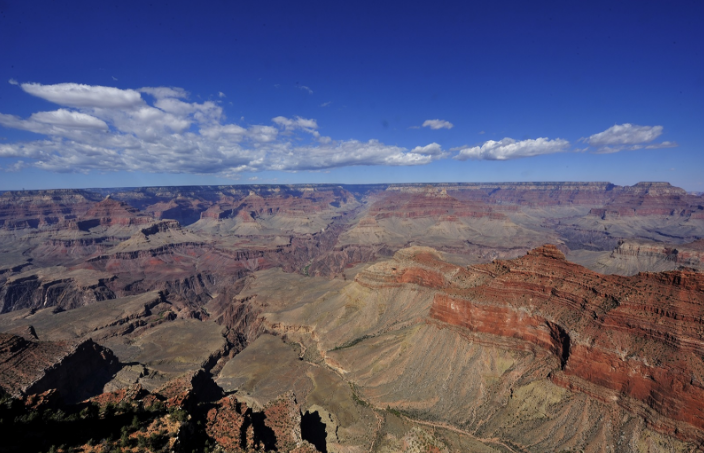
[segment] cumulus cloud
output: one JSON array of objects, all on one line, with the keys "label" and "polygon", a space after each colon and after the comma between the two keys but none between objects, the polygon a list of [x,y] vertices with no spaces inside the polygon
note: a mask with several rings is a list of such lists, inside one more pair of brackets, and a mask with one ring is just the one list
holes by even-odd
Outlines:
[{"label": "cumulus cloud", "polygon": [[16,80],[11,78],[11,79],[8,80],[8,83],[12,85],[19,85],[17,81]]},{"label": "cumulus cloud", "polygon": [[256,142],[263,143],[272,142],[277,139],[278,131],[275,127],[259,125],[255,125],[250,127],[247,134],[249,138]]},{"label": "cumulus cloud", "polygon": [[499,141],[489,140],[480,146],[468,147],[464,147],[457,149],[452,149],[460,152],[453,158],[460,160],[474,159],[479,160],[506,160],[524,157],[529,157],[560,152],[564,151],[569,145],[569,141],[557,138],[552,140],[546,138],[530,139],[519,141],[509,138],[505,138]]},{"label": "cumulus cloud", "polygon": [[[318,122],[312,118],[276,116],[264,124],[245,124],[243,117],[238,124],[227,121],[221,107],[215,102],[191,102],[188,91],[175,87],[149,87],[130,89],[65,83],[53,85],[25,83],[19,85],[25,92],[60,105],[56,110],[36,112],[25,118],[0,112],[0,126],[28,131],[41,135],[35,140],[0,144],[0,157],[22,160],[25,165],[56,172],[135,171],[166,173],[217,174],[237,179],[242,172],[326,170],[346,166],[369,165],[397,166],[423,165],[449,156],[439,143],[407,148],[385,144],[376,140],[337,140],[320,134]],[[562,151],[569,144],[564,140],[537,139],[518,142],[509,138],[496,142],[490,141],[479,147],[462,147],[455,159],[507,159]],[[439,120],[430,120],[426,127],[448,128],[452,124]],[[671,146],[666,141],[659,146]]]},{"label": "cumulus cloud", "polygon": [[445,129],[451,129],[455,126],[448,121],[444,120],[436,119],[425,120],[422,126],[425,127],[429,127],[434,130]]},{"label": "cumulus cloud", "polygon": [[425,146],[418,146],[412,149],[411,152],[417,154],[422,154],[434,156],[438,156],[444,153],[441,147],[438,143],[432,143]]},{"label": "cumulus cloud", "polygon": [[273,122],[286,131],[290,131],[301,130],[309,133],[317,137],[319,136],[317,121],[313,119],[306,119],[298,117],[291,119],[282,116],[278,116],[272,119]]},{"label": "cumulus cloud", "polygon": [[18,129],[53,136],[60,136],[80,140],[86,136],[86,134],[92,131],[104,131],[108,130],[108,125],[103,121],[93,116],[78,112],[60,109],[56,111],[35,113],[25,120],[13,115],[8,115],[0,113],[0,125],[10,128]]},{"label": "cumulus cloud", "polygon": [[218,94],[219,97],[222,98],[226,97],[225,92],[224,94],[221,90]]},{"label": "cumulus cloud", "polygon": [[142,105],[144,101],[141,98],[139,92],[130,89],[126,90],[111,87],[99,86],[93,86],[71,83],[63,83],[52,85],[43,85],[36,83],[23,83],[19,86],[26,92],[32,95],[60,105],[72,107],[115,108],[128,108]]},{"label": "cumulus cloud", "polygon": [[137,90],[138,92],[143,93],[149,94],[153,96],[158,99],[167,98],[188,98],[188,92],[181,88],[177,87],[144,87]]},{"label": "cumulus cloud", "polygon": [[107,129],[109,128],[104,121],[90,115],[74,111],[70,111],[65,109],[59,109],[59,110],[47,112],[40,112],[32,114],[29,120],[61,127],[72,128]]},{"label": "cumulus cloud", "polygon": [[678,145],[673,142],[649,143],[659,137],[663,132],[663,126],[658,125],[654,126],[642,126],[627,123],[620,125],[615,125],[600,133],[594,134],[587,138],[582,140],[592,147],[597,148],[597,153],[614,153],[623,150],[636,150],[644,148],[649,149],[675,147]]},{"label": "cumulus cloud", "polygon": [[242,140],[247,133],[248,130],[235,124],[229,124],[225,125],[215,124],[216,125],[207,126],[200,129],[200,134],[210,139],[217,139],[223,136],[227,137],[228,140],[234,140],[238,142]]}]

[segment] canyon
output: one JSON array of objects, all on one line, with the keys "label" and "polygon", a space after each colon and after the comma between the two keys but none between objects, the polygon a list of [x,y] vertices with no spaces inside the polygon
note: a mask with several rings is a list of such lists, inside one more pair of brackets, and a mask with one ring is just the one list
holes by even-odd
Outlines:
[{"label": "canyon", "polygon": [[[539,452],[544,451],[701,451],[704,444],[704,198],[665,183],[640,183],[630,186],[601,183],[550,183],[194,186],[1,192],[0,197],[0,352],[1,424],[16,419],[17,436],[6,443],[5,451],[21,451],[32,430],[46,430],[45,439],[31,440],[39,451],[64,444],[78,451],[100,451],[97,446],[130,451],[152,435],[151,450],[290,451],[360,452],[425,451]],[[71,424],[78,434],[71,437],[58,428]],[[80,433],[93,430],[102,434],[94,439]],[[33,416],[51,420],[41,427]]]}]

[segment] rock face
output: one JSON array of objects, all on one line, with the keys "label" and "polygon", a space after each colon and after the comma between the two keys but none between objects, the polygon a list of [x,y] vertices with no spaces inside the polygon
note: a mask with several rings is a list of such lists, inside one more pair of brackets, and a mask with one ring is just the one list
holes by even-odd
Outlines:
[{"label": "rock face", "polygon": [[150,223],[153,219],[125,203],[107,197],[100,201],[100,195],[89,190],[61,190],[32,191],[22,192],[4,192],[0,198],[0,227],[7,229],[18,229],[29,228],[38,229],[54,226],[85,231],[100,225],[104,226],[141,224]]},{"label": "rock face", "polygon": [[69,190],[24,191],[20,192],[14,191],[5,192],[0,197],[0,228],[9,229],[37,228],[56,224],[60,222],[74,219],[88,211],[93,203],[100,199],[99,195],[83,190]]},{"label": "rock face", "polygon": [[682,244],[675,247],[665,244],[637,242],[638,241],[624,241],[613,252],[612,256],[627,257],[644,257],[665,260],[671,262],[677,266],[699,268],[704,267],[704,240],[699,240],[688,244]]},{"label": "rock face", "polygon": [[17,397],[25,395],[41,393],[51,389],[56,389],[61,397],[68,402],[80,401],[102,390],[102,385],[113,377],[120,367],[119,363],[110,350],[102,347],[90,340],[86,340],[77,344],[66,342],[39,342],[29,341],[21,337],[9,334],[0,334],[0,386],[8,393]]},{"label": "rock face", "polygon": [[461,201],[457,198],[449,195],[446,188],[437,188],[430,186],[421,191],[390,191],[378,201],[371,206],[367,215],[377,220],[395,217],[400,218],[417,218],[430,217],[434,218],[443,217],[452,220],[463,217],[491,217],[498,220],[506,218],[500,211],[516,211],[515,207],[490,206],[487,203],[469,200]]},{"label": "rock face", "polygon": [[617,195],[608,201],[603,208],[593,208],[589,214],[604,218],[611,217],[615,218],[624,217],[647,216],[673,216],[702,218],[704,214],[699,197],[688,195],[684,190],[672,186],[668,183],[639,183],[631,187],[625,187],[617,191]]},{"label": "rock face", "polygon": [[37,272],[32,272],[11,276],[0,289],[0,314],[24,308],[37,308],[56,307],[62,309],[73,308],[96,302],[115,298],[115,294],[108,286],[113,277],[109,274],[104,274],[88,271],[70,271],[64,268],[52,268]]},{"label": "rock face", "polygon": [[[704,337],[700,328],[704,314],[704,274],[682,271],[639,275],[632,277],[602,276],[565,261],[562,253],[553,246],[544,246],[517,260],[496,262],[457,270],[449,282],[441,281],[438,272],[430,279],[427,271],[413,271],[427,276],[415,278],[418,285],[430,284],[443,290],[435,296],[430,316],[434,319],[481,334],[518,339],[520,347],[543,349],[556,356],[561,366],[552,376],[553,382],[573,390],[578,390],[604,400],[615,400],[624,407],[643,416],[657,429],[691,439],[704,439],[704,363]],[[400,281],[412,272],[406,271]]]},{"label": "rock face", "polygon": [[238,401],[234,396],[226,397],[219,401],[217,406],[208,412],[207,417],[206,433],[228,452],[265,451],[282,451],[300,453],[312,453],[318,451],[326,451],[324,447],[319,449],[303,439],[301,433],[301,415],[300,410],[292,395],[286,394],[267,404],[263,411],[254,411],[243,402]]}]

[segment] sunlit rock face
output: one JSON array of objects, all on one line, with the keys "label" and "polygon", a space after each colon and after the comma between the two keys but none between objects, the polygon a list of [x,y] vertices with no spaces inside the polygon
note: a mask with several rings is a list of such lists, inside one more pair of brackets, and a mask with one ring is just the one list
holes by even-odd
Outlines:
[{"label": "sunlit rock face", "polygon": [[[704,274],[689,271],[643,274],[631,277],[603,276],[565,261],[563,254],[555,246],[544,246],[517,260],[496,262],[458,270],[449,281],[423,267],[413,271],[406,269],[390,283],[405,281],[408,275],[417,284],[442,290],[434,298],[429,317],[476,333],[521,340],[518,347],[540,348],[549,352],[558,359],[561,367],[550,375],[554,383],[575,390],[581,390],[604,401],[615,400],[628,409],[647,417],[652,425],[671,434],[699,437],[704,425],[704,387],[702,383],[704,364],[701,359],[704,346],[701,335],[700,321],[704,315]],[[426,266],[430,259],[420,259]]]}]

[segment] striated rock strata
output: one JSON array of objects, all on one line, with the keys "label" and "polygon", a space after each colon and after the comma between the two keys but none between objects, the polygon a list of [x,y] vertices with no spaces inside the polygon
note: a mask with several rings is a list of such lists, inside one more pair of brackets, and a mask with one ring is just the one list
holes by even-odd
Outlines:
[{"label": "striated rock strata", "polygon": [[518,259],[454,269],[427,253],[416,258],[423,266],[406,269],[386,284],[409,282],[438,289],[430,313],[431,319],[460,327],[483,338],[502,337],[518,340],[512,346],[529,350],[537,348],[547,351],[558,359],[560,366],[550,375],[554,383],[606,401],[614,401],[625,408],[642,416],[655,429],[687,439],[704,439],[704,341],[704,274],[687,271],[676,271],[627,277],[601,275],[566,261],[560,251],[553,246],[543,246]]}]

